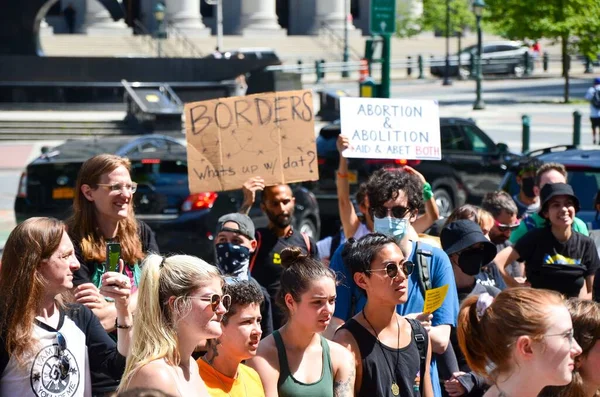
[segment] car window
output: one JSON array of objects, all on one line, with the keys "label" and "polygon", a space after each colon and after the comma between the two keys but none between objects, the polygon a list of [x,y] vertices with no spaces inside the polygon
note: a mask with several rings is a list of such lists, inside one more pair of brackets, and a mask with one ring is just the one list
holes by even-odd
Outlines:
[{"label": "car window", "polygon": [[568,182],[572,187],[576,196],[580,202],[581,209],[592,211],[594,210],[594,199],[600,187],[600,170],[576,170],[568,169]]},{"label": "car window", "polygon": [[490,153],[495,151],[495,144],[480,130],[476,126],[466,124],[461,126],[468,141],[468,145],[472,151],[479,153]]},{"label": "car window", "polygon": [[499,52],[513,51],[517,49],[516,47],[508,45],[498,45],[496,51]]},{"label": "car window", "polygon": [[132,162],[132,179],[139,183],[148,183],[156,186],[161,185],[181,185],[186,186],[188,182],[187,167],[186,161],[176,160],[158,161],[146,162],[142,160]]},{"label": "car window", "polygon": [[468,146],[464,135],[459,127],[455,125],[447,125],[445,126],[441,126],[441,142],[442,150],[458,150],[465,151],[470,150]]},{"label": "car window", "polygon": [[484,55],[486,53],[490,53],[498,51],[497,50],[497,46],[495,45],[490,45],[488,46],[484,46],[483,51]]}]

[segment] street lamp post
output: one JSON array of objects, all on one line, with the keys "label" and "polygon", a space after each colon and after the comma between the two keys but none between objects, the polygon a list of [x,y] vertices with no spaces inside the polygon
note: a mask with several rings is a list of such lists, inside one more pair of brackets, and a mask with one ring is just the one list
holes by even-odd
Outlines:
[{"label": "street lamp post", "polygon": [[165,6],[161,2],[157,2],[154,8],[154,16],[157,23],[156,37],[157,41],[157,57],[161,58],[162,54],[162,40],[165,35],[164,32],[164,28]]},{"label": "street lamp post", "polygon": [[344,35],[343,58],[344,65],[342,75],[342,77],[349,77],[349,72],[347,69],[347,64],[349,60],[349,34],[348,30],[349,16],[350,11],[349,10],[349,4],[348,4],[350,0],[344,0],[344,29],[343,31]]},{"label": "street lamp post", "polygon": [[216,6],[217,10],[217,19],[216,23],[217,33],[217,46],[216,50],[219,52],[223,51],[223,17],[222,0],[205,0],[207,4],[211,5]]},{"label": "street lamp post", "polygon": [[477,49],[476,72],[476,100],[473,106],[473,110],[480,110],[485,109],[485,104],[482,98],[482,40],[481,19],[483,10],[486,6],[484,0],[474,0],[473,5],[473,11],[476,17],[478,42],[477,40]]},{"label": "street lamp post", "polygon": [[448,86],[452,84],[449,77],[450,61],[450,48],[449,50],[450,42],[450,0],[446,0],[446,46],[445,63],[444,76],[443,85]]}]

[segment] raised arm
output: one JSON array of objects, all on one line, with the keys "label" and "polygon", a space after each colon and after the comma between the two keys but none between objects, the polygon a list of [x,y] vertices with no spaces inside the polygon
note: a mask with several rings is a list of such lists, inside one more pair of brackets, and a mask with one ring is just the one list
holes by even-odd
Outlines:
[{"label": "raised arm", "polygon": [[515,261],[520,257],[519,253],[515,250],[513,246],[509,246],[498,252],[493,261],[496,265],[500,273],[506,284],[510,287],[518,287],[522,285],[506,271],[506,267],[511,263]]},{"label": "raised arm", "polygon": [[353,205],[350,199],[350,188],[348,178],[348,161],[342,154],[343,151],[349,147],[349,141],[347,137],[340,134],[337,139],[336,145],[339,152],[339,165],[337,173],[336,182],[338,201],[338,206],[340,218],[345,236],[348,238],[352,237],[360,225],[360,221],[356,213]]},{"label": "raised arm", "polygon": [[243,184],[242,189],[244,196],[244,200],[238,212],[243,214],[248,215],[255,201],[256,192],[264,189],[265,185],[263,177],[256,176],[249,179]]},{"label": "raised arm", "polygon": [[425,208],[425,213],[416,219],[412,226],[417,233],[424,233],[434,222],[438,220],[440,215],[438,207],[430,187],[423,175],[410,166],[403,166],[404,171],[417,176],[423,184],[423,197]]}]

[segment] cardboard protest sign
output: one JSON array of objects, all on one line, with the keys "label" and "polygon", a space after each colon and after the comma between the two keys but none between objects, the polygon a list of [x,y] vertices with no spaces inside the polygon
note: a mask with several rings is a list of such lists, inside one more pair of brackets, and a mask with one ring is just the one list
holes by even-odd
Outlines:
[{"label": "cardboard protest sign", "polygon": [[342,97],[340,101],[341,115],[341,133],[349,138],[351,147],[343,152],[344,157],[358,158],[401,159],[441,160],[439,114],[439,107],[436,101],[430,100],[415,100]]},{"label": "cardboard protest sign", "polygon": [[423,313],[432,313],[436,310],[441,307],[446,296],[448,291],[449,285],[445,285],[439,288],[431,289],[426,291]]},{"label": "cardboard protest sign", "polygon": [[258,176],[264,177],[266,185],[314,180],[318,180],[318,167],[316,150],[312,92],[307,90],[259,94],[249,96],[225,98],[185,104],[185,121],[186,129],[189,189],[193,193],[239,189],[249,177]]}]

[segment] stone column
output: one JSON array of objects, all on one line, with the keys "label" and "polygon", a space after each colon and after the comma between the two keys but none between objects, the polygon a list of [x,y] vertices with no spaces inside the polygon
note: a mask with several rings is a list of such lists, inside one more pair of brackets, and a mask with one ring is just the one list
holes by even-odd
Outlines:
[{"label": "stone column", "polygon": [[132,32],[123,20],[114,21],[106,8],[97,0],[86,0],[86,9],[85,20],[82,29],[85,32],[89,35],[108,35],[112,36],[131,35]]},{"label": "stone column", "polygon": [[205,37],[210,35],[210,29],[205,26],[202,22],[202,17],[200,13],[200,0],[166,0],[166,21],[171,24],[183,34],[186,36]]},{"label": "stone column", "polygon": [[276,0],[242,0],[240,29],[243,36],[270,36],[275,35],[282,36],[288,33],[279,25],[276,13]]},{"label": "stone column", "polygon": [[[348,1],[348,13],[350,13],[350,0],[328,0],[326,1],[316,1],[316,10],[315,21],[312,32],[314,34],[318,34],[321,29],[331,29],[339,33],[343,33],[344,27],[344,20],[348,25],[349,34],[354,36],[358,33],[355,27],[344,14],[345,9],[344,2]],[[326,28],[323,27],[324,24]]]}]

